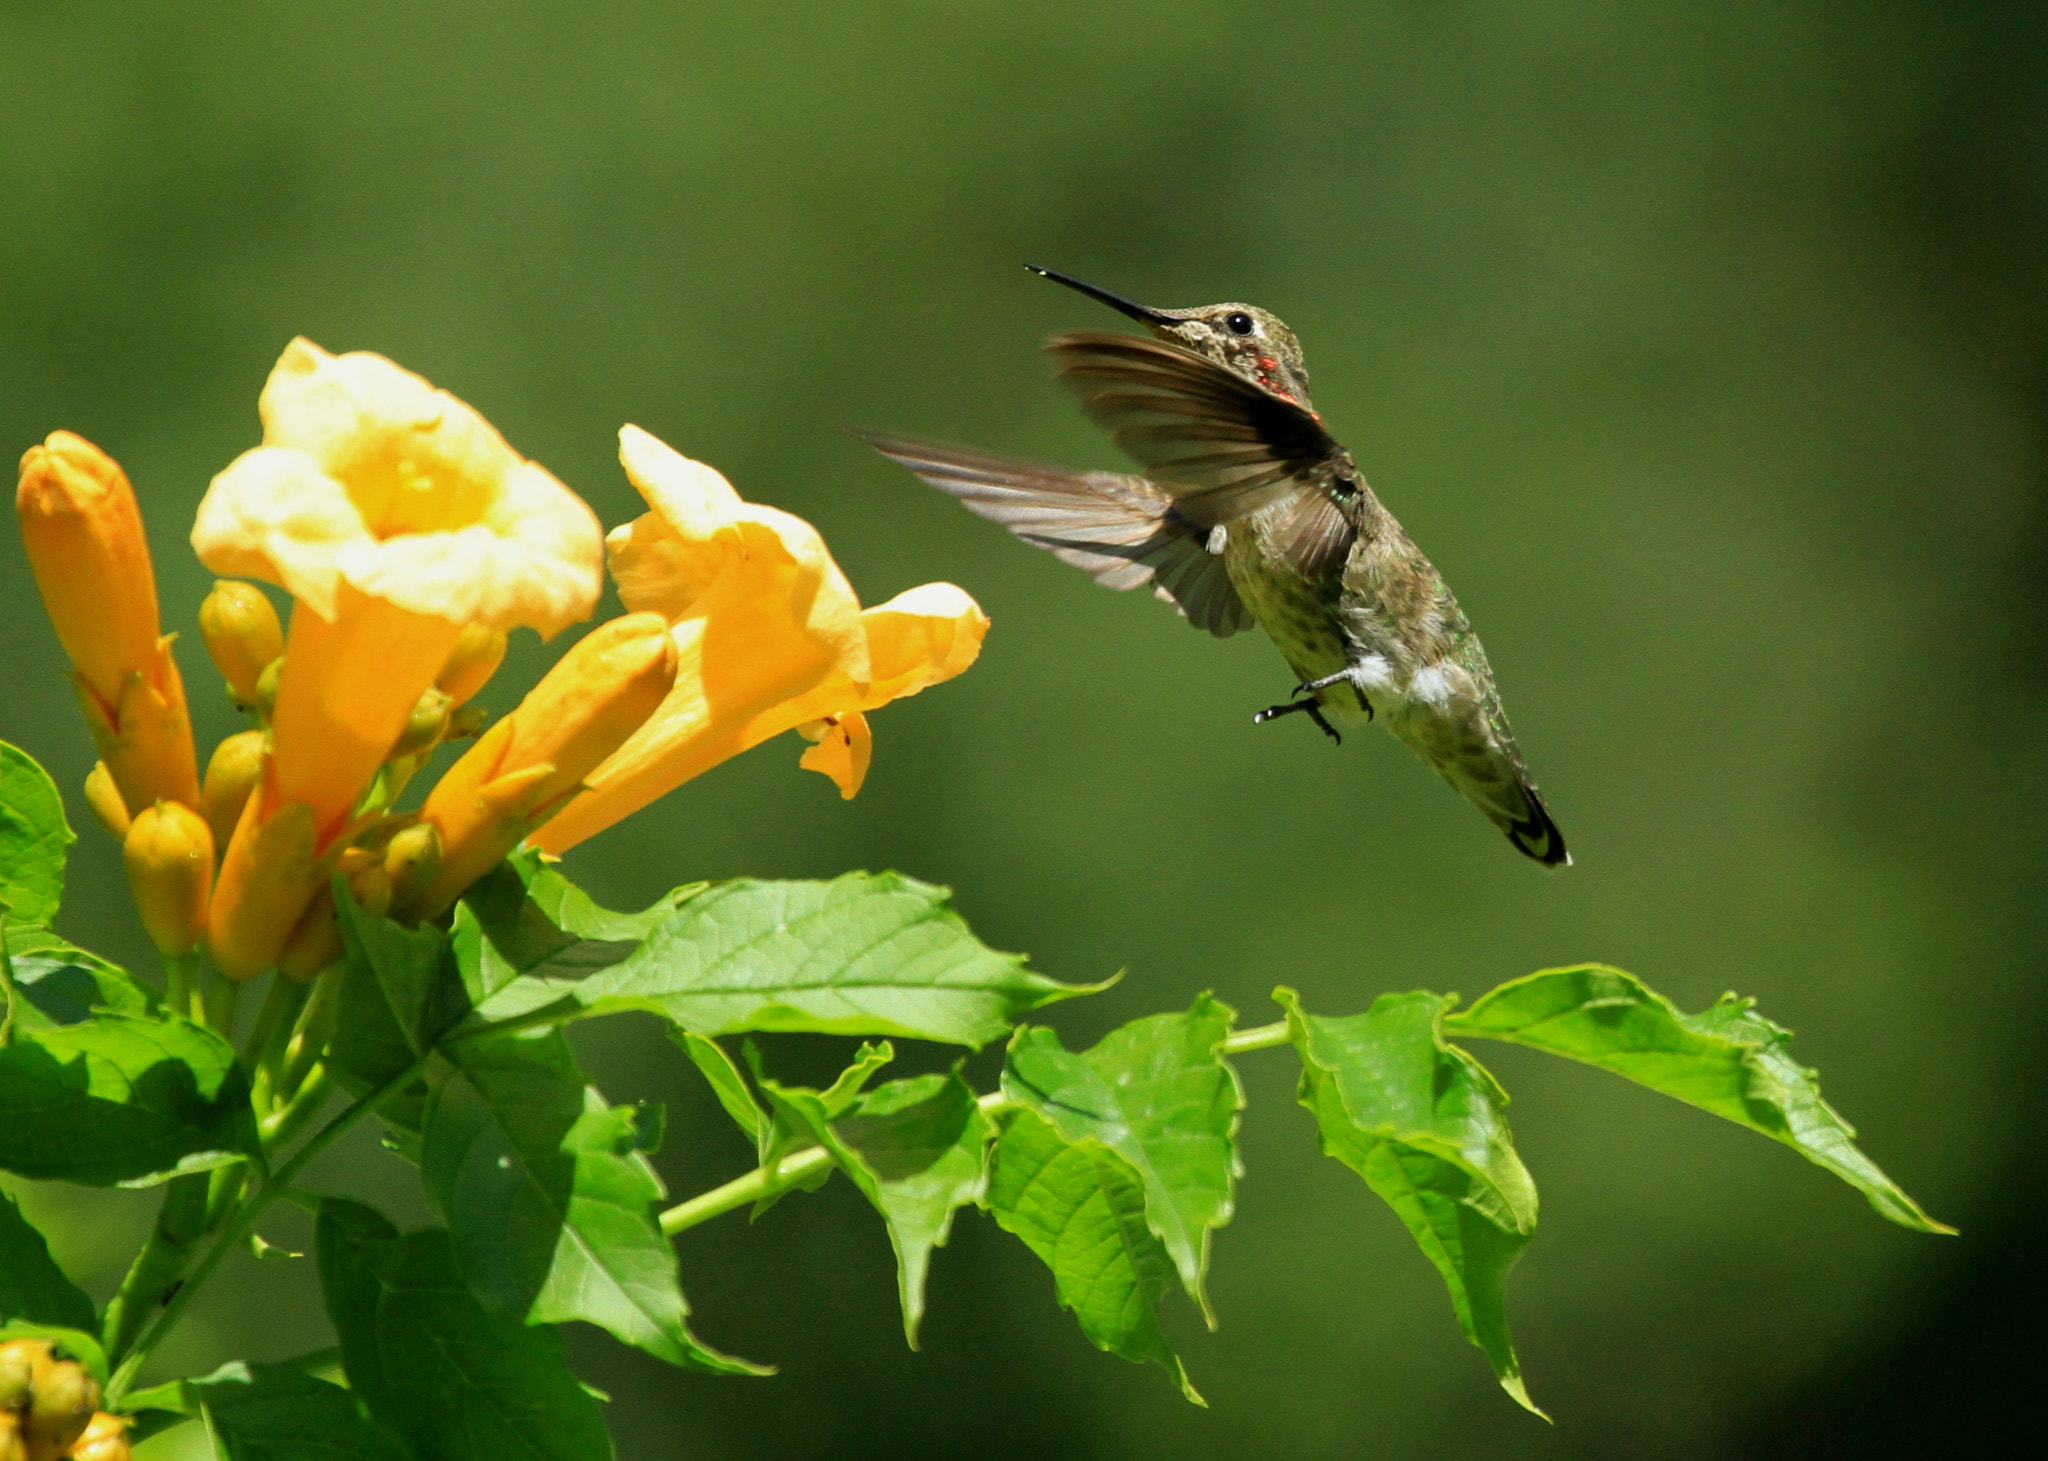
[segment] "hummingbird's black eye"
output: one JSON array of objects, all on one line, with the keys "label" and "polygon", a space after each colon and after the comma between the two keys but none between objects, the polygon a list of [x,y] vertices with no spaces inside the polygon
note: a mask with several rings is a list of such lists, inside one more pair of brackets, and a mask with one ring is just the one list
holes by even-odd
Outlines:
[{"label": "hummingbird's black eye", "polygon": [[1242,311],[1229,314],[1224,322],[1229,330],[1240,336],[1247,336],[1253,333],[1255,326],[1253,319]]}]

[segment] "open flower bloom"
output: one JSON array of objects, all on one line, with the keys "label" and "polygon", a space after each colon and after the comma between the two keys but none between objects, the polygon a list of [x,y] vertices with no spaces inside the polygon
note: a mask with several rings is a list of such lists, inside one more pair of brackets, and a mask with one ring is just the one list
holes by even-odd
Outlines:
[{"label": "open flower bloom", "polygon": [[153,570],[134,493],[121,467],[91,442],[61,430],[23,455],[16,505],[30,566],[57,634],[74,667],[79,700],[110,778],[131,817],[161,800],[198,805],[196,760],[182,683],[166,637],[161,636]]},{"label": "open flower bloom", "polygon": [[[547,637],[591,613],[601,587],[601,528],[588,506],[542,468],[522,458],[472,408],[377,354],[330,355],[300,338],[280,356],[259,401],[265,439],[215,478],[200,508],[191,541],[203,564],[220,575],[279,583],[295,597],[272,727],[272,759],[227,851],[209,939],[217,962],[234,977],[248,977],[273,961],[325,872],[321,863],[363,789],[397,741],[420,694],[433,684],[465,626],[532,627]],[[275,869],[243,883],[258,840],[304,878],[282,879]],[[259,884],[271,885],[261,900],[244,895]],[[290,811],[289,825],[269,826]]]},{"label": "open flower bloom", "polygon": [[961,673],[976,657],[989,622],[969,595],[948,583],[927,584],[864,611],[815,529],[791,514],[744,502],[719,472],[680,455],[644,431],[630,425],[621,431],[621,462],[653,511],[612,532],[607,541],[613,575],[628,609],[662,615],[678,650],[672,691],[635,734],[584,779],[587,788],[528,840],[545,851],[560,853],[728,758],[786,730],[806,728],[821,742],[805,754],[803,764],[830,773],[850,797],[866,767],[869,743],[864,713]]}]

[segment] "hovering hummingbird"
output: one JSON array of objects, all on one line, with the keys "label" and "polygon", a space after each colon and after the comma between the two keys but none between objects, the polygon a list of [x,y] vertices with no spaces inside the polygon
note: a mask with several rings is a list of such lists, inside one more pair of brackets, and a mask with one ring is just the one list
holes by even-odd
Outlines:
[{"label": "hovering hummingbird", "polygon": [[1339,741],[1336,727],[1377,720],[1503,830],[1519,851],[1548,867],[1571,861],[1510,732],[1483,648],[1443,579],[1365,483],[1349,452],[1326,431],[1310,400],[1302,352],[1293,332],[1273,314],[1242,302],[1187,309],[1153,309],[1052,270],[1028,266],[1033,272],[1092,297],[1143,324],[1152,338],[1090,331],[1055,334],[1047,345],[1063,383],[1144,469],[1144,475],[1071,471],[874,431],[855,434],[975,512],[1120,591],[1148,583],[1194,625],[1222,638],[1258,623],[1300,679],[1290,701],[1258,712],[1255,724],[1301,712]]}]

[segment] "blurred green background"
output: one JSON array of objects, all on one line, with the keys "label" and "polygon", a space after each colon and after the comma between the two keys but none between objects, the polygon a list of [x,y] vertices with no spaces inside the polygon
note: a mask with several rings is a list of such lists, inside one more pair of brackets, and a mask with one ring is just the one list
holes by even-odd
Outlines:
[{"label": "blurred green background", "polygon": [[[1211,987],[1259,1022],[1283,980],[1332,1013],[1410,986],[1464,991],[1581,958],[1619,962],[1694,1009],[1730,986],[1760,997],[1889,1171],[1963,1237],[1913,1237],[1790,1153],[1592,1072],[1489,1049],[1546,1206],[1509,1303],[1531,1388],[1557,1425],[1519,1413],[1458,1334],[1435,1276],[1356,1178],[1320,1158],[1278,1054],[1248,1057],[1242,1201],[1216,1243],[1217,1335],[1177,1313],[1175,1334],[1212,1410],[1085,1344],[1025,1249],[969,1213],[936,1263],[923,1354],[903,1349],[880,1225],[845,1185],[688,1233],[680,1252],[700,1334],[784,1371],[757,1383],[678,1374],[591,1333],[574,1341],[628,1457],[1657,1457],[1895,1455],[2018,1412],[2040,1368],[2043,959],[2044,435],[2048,435],[2048,108],[2038,7],[1939,3],[924,3],[62,4],[0,3],[0,437],[19,450],[60,425],[93,437],[128,466],[150,519],[167,627],[187,629],[208,581],[183,542],[208,478],[258,438],[255,393],[288,338],[382,352],[464,397],[616,524],[640,510],[613,457],[616,427],[632,420],[819,526],[868,602],[936,577],[967,586],[996,624],[968,676],[876,715],[875,771],[850,806],[779,741],[721,769],[571,855],[569,871],[617,906],[691,879],[891,867],[951,885],[977,931],[1064,979],[1128,978],[1054,1018],[1071,1045]],[[1021,270],[1029,260],[1168,306],[1254,300],[1302,334],[1323,414],[1455,587],[1490,648],[1518,733],[1579,862],[1544,876],[1388,738],[1249,724],[1291,679],[1261,636],[1212,642],[1144,594],[1113,596],[969,515],[836,431],[864,423],[1091,467],[1117,458],[1047,377],[1039,337],[1118,320]],[[47,761],[80,820],[67,931],[147,969],[118,860],[74,796],[91,760],[13,534],[0,543],[0,731]],[[671,1103],[663,1170],[680,1195],[736,1175],[747,1154],[650,1025],[579,1035],[608,1091]],[[322,1343],[309,1262],[231,1265],[169,1360],[277,1357]],[[151,1207],[145,1195],[27,1192],[62,1256],[107,1291]],[[365,1141],[323,1168],[417,1223],[397,1162]],[[235,727],[191,633],[180,651],[204,745]],[[485,700],[503,711],[554,655],[527,638]],[[797,1078],[825,1073],[839,1049],[784,1039],[770,1057]]]}]

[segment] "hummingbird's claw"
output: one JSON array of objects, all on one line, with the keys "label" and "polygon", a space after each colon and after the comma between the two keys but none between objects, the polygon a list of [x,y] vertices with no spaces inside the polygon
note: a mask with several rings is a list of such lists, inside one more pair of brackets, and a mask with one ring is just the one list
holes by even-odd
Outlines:
[{"label": "hummingbird's claw", "polygon": [[1341,744],[1342,736],[1326,720],[1318,703],[1312,698],[1269,707],[1254,714],[1254,724],[1260,724],[1294,713],[1306,713],[1321,730],[1334,741]]}]

